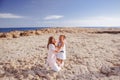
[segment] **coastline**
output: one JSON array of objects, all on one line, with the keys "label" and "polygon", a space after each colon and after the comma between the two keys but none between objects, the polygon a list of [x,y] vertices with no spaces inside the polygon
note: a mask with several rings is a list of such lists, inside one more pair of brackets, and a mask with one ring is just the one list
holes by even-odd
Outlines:
[{"label": "coastline", "polygon": [[83,33],[81,32],[88,33],[96,33],[100,34],[104,33],[113,34],[119,34],[120,32],[120,28],[87,28],[73,27],[67,27],[63,28],[59,27],[54,28],[50,28],[46,27],[48,28],[44,28],[32,30],[25,30],[21,31],[17,30],[8,32],[0,32],[0,38],[16,38],[24,36],[40,35],[42,34],[53,33]]}]

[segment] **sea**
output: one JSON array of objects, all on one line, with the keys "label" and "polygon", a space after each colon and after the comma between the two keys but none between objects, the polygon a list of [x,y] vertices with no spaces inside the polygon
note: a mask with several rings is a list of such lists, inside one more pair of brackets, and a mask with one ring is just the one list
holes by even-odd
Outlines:
[{"label": "sea", "polygon": [[[42,29],[47,28],[52,28],[50,27],[17,27],[15,28],[0,28],[0,32],[4,32],[17,31],[21,31],[34,30]],[[108,27],[82,27],[83,28],[110,28]],[[120,27],[109,27],[112,28],[120,28]],[[80,27],[80,28],[81,28],[81,27]]]},{"label": "sea", "polygon": [[4,32],[17,31],[24,31],[31,30],[35,30],[47,28],[49,27],[19,27],[17,28],[0,28],[0,32]]}]

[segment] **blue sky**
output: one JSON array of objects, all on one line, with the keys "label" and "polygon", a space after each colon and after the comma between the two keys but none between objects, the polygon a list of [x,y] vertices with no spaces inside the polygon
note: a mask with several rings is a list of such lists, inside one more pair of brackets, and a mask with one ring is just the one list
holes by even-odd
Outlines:
[{"label": "blue sky", "polygon": [[71,26],[83,26],[81,27],[87,26],[85,27],[94,26],[104,26],[109,27],[120,26],[120,0],[0,0],[0,27],[49,27]]}]

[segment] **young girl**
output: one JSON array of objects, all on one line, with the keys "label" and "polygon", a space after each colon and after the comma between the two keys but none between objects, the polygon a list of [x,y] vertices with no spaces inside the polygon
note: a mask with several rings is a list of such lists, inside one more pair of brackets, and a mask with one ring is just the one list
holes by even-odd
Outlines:
[{"label": "young girl", "polygon": [[60,71],[61,68],[60,68],[56,62],[56,55],[57,53],[55,44],[56,42],[54,38],[55,37],[50,36],[52,37],[49,37],[48,44],[47,45],[48,51],[47,64],[49,65],[52,70],[56,71]]},{"label": "young girl", "polygon": [[65,41],[66,38],[65,35],[60,35],[59,38],[58,46],[56,47],[58,47],[58,51],[59,51],[56,55],[57,59],[57,63],[60,64],[58,65],[62,67],[64,65],[64,61],[66,58],[66,54]]}]

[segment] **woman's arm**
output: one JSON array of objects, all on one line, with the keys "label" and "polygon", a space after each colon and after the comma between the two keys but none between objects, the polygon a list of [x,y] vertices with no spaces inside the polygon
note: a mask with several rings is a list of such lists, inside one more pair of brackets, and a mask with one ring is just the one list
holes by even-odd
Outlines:
[{"label": "woman's arm", "polygon": [[57,53],[59,51],[56,50],[56,46],[52,44],[51,45],[50,43],[49,48],[53,53]]}]

